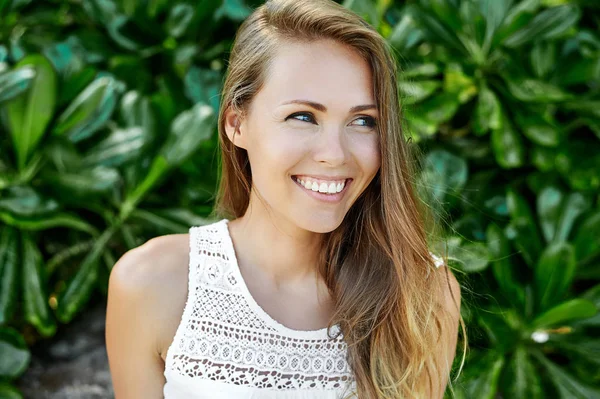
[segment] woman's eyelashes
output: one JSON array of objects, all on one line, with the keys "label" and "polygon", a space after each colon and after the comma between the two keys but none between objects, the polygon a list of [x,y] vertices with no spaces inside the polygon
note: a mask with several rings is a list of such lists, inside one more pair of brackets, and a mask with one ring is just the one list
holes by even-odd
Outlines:
[{"label": "woman's eyelashes", "polygon": [[[300,112],[302,113],[294,113],[290,115],[286,118],[286,120],[290,119],[294,119],[298,120],[305,121],[313,123],[315,122],[313,117],[312,114],[308,113]],[[300,119],[296,117],[307,117],[307,119]]]},{"label": "woman's eyelashes", "polygon": [[[314,117],[311,113],[303,112],[299,112],[291,114],[284,120],[293,119],[303,121],[311,123],[316,123]],[[354,120],[362,120],[366,123],[358,125],[362,127],[375,128],[376,126],[376,119],[372,117],[368,116],[362,116]],[[307,117],[305,118],[299,118],[297,117]]]}]

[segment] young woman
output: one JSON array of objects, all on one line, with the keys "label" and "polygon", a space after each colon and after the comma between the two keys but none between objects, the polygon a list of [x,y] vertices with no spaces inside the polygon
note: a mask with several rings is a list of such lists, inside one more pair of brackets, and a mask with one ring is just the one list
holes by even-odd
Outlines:
[{"label": "young woman", "polygon": [[208,225],[191,227],[189,234],[160,236],[125,254],[116,264],[110,276],[106,326],[107,351],[116,398],[346,398],[443,398],[455,352],[460,318],[460,292],[458,283],[441,259],[430,253],[423,210],[413,185],[415,174],[410,149],[401,132],[395,61],[383,38],[360,17],[332,1],[271,0],[261,6],[241,25],[231,52],[219,116],[222,171],[216,210],[219,220]]}]

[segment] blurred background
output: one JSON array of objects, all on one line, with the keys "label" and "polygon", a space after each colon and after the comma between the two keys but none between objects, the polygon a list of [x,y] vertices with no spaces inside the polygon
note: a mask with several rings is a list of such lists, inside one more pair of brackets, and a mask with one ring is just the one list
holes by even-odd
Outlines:
[{"label": "blurred background", "polygon": [[[212,208],[217,178],[216,123],[220,90],[229,50],[237,27],[260,1],[232,0],[0,0],[0,398],[112,398],[104,341],[104,313],[109,272],[119,256],[158,234],[185,233],[191,225],[205,224]],[[450,261],[463,288],[462,314],[466,321],[470,346],[465,366],[454,387],[456,398],[600,398],[600,59],[600,2],[596,0],[355,0],[342,3],[366,18],[392,46],[399,61],[405,135],[424,152],[418,186],[445,224]]]}]

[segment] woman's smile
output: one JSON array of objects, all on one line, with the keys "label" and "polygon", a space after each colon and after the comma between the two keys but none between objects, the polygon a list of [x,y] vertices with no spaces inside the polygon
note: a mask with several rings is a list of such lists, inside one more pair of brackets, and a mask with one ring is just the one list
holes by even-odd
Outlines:
[{"label": "woman's smile", "polygon": [[307,176],[305,175],[293,175],[292,180],[308,195],[317,200],[329,203],[339,203],[344,196],[353,179],[349,178],[325,179]]}]

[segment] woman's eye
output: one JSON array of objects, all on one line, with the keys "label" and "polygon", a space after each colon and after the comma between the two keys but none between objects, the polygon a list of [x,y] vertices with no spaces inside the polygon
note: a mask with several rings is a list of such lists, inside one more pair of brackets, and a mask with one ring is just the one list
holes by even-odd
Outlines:
[{"label": "woman's eye", "polygon": [[[292,114],[286,118],[286,120],[292,118],[294,119],[311,123],[315,123],[313,116],[309,113],[296,113]],[[374,128],[377,124],[375,118],[367,116],[364,117],[360,117],[354,120],[357,121],[363,120],[364,122],[358,125],[371,128]]]},{"label": "woman's eye", "polygon": [[289,116],[286,119],[292,118],[297,120],[309,122],[313,122],[314,121],[312,115],[308,113],[296,113]]},{"label": "woman's eye", "polygon": [[376,122],[375,118],[371,117],[361,117],[355,120],[361,120],[365,122],[362,124],[360,124],[360,126],[364,126],[366,127],[373,128],[376,126]]}]

